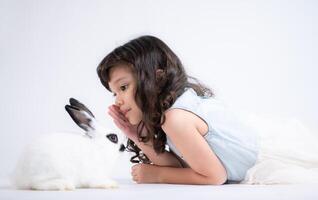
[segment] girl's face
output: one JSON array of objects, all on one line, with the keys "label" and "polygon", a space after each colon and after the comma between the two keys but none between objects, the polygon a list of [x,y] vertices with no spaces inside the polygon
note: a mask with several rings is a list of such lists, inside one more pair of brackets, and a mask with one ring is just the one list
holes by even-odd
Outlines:
[{"label": "girl's face", "polygon": [[111,68],[109,72],[110,81],[109,82],[109,87],[111,90],[115,97],[115,103],[131,124],[134,125],[138,124],[142,119],[142,113],[135,101],[136,85],[137,85],[136,80],[132,71],[127,65],[122,64]]}]

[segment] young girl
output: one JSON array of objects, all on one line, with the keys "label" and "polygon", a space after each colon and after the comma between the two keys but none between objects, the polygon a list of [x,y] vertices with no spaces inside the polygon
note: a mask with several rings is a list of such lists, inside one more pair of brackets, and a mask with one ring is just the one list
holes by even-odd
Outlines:
[{"label": "young girl", "polygon": [[255,164],[258,153],[258,144],[256,134],[233,113],[214,98],[211,90],[201,84],[194,78],[187,75],[180,60],[164,42],[154,36],[141,36],[115,49],[104,58],[97,68],[97,72],[102,84],[115,95],[115,104],[109,107],[109,115],[113,118],[114,122],[128,138],[127,149],[136,153],[130,161],[140,163],[133,166],[131,173],[134,181],[140,183],[204,184],[219,185],[229,182],[239,182],[243,180],[247,171]]}]

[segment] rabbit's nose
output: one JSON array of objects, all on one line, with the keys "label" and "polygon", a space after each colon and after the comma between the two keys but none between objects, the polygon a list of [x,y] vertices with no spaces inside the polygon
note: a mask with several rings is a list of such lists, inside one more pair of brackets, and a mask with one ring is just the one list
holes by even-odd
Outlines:
[{"label": "rabbit's nose", "polygon": [[121,152],[125,151],[126,147],[122,144],[121,143],[119,151]]}]

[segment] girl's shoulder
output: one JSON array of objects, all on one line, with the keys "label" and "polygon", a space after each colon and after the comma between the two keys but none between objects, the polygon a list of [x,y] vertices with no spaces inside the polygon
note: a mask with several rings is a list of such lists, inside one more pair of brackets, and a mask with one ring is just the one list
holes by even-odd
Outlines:
[{"label": "girl's shoulder", "polygon": [[164,113],[165,118],[165,122],[162,126],[163,129],[169,129],[167,130],[176,129],[186,129],[193,128],[197,129],[200,134],[203,135],[207,133],[208,129],[208,124],[201,118],[194,113],[188,110],[177,108],[173,108],[168,110]]}]

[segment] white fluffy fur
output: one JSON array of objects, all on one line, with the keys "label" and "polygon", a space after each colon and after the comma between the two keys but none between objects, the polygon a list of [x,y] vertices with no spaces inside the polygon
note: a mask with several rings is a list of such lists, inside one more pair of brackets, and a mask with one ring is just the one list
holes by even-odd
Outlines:
[{"label": "white fluffy fur", "polygon": [[119,154],[120,140],[116,145],[106,138],[106,134],[111,133],[104,130],[102,133],[99,127],[96,132],[92,133],[93,137],[91,138],[86,135],[78,133],[57,133],[47,134],[28,145],[21,156],[14,173],[13,180],[14,185],[20,189],[53,190],[72,190],[76,188],[112,188],[117,187],[117,183],[109,177]]},{"label": "white fluffy fur", "polygon": [[272,117],[262,117],[254,115],[251,115],[248,120],[249,124],[255,127],[260,136],[261,147],[257,163],[248,172],[243,183],[248,184],[289,184],[318,183],[318,158],[317,133],[311,131],[302,124],[299,120],[293,119],[286,119],[270,116]]}]

